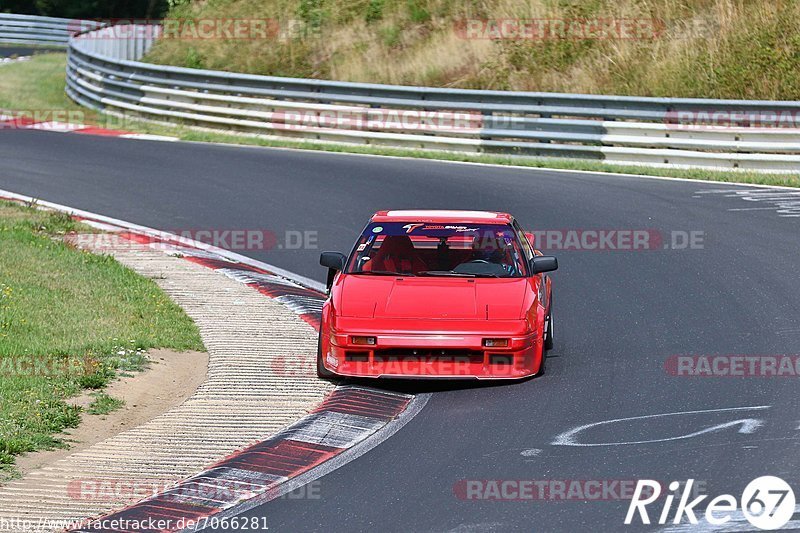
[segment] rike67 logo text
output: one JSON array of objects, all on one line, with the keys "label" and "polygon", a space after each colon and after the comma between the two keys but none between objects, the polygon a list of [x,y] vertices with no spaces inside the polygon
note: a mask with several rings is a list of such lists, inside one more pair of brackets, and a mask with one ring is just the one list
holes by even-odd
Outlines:
[{"label": "rike67 logo text", "polygon": [[[787,524],[794,514],[796,502],[793,490],[784,480],[773,476],[762,476],[750,482],[744,490],[740,500],[729,494],[720,495],[707,502],[704,514],[705,522],[714,526],[722,525],[741,515],[752,525],[763,530],[777,530]],[[663,499],[663,505],[656,519],[658,524],[665,525],[670,521],[674,524],[680,524],[685,518],[691,524],[698,524],[697,509],[709,496],[701,495],[690,501],[694,480],[690,479],[684,484],[674,480],[668,487],[671,492]],[[653,505],[661,498],[662,488],[659,482],[652,480],[638,480],[624,523],[628,525],[633,523],[637,514],[642,524],[651,524],[651,518],[648,512],[648,506],[659,507],[660,503]],[[677,498],[678,503],[673,513],[673,505]],[[677,493],[683,487],[682,493]]]}]

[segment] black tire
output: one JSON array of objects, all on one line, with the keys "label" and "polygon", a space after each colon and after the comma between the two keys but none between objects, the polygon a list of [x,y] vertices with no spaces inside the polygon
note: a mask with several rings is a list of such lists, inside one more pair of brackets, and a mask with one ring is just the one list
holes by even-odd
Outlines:
[{"label": "black tire", "polygon": [[547,323],[547,329],[545,333],[544,345],[544,349],[550,351],[554,346],[554,334],[553,336],[554,328],[553,321],[552,296],[549,303],[549,309]]},{"label": "black tire", "polygon": [[535,377],[539,377],[545,374],[547,355],[547,351],[551,350],[554,345],[552,311],[552,298],[549,303],[550,307],[548,311],[547,322],[547,328],[544,334],[541,366],[539,370],[535,375]]},{"label": "black tire", "polygon": [[321,331],[318,338],[317,361],[317,374],[319,378],[324,379],[333,379],[336,375],[325,367],[323,363],[322,344],[322,335]]},{"label": "black tire", "polygon": [[546,362],[547,358],[545,350],[543,348],[542,353],[542,361],[538,372],[533,376],[537,378],[540,377],[544,375],[546,370]]},{"label": "black tire", "polygon": [[552,350],[555,343],[555,339],[553,336],[553,294],[551,291],[549,300],[547,303],[547,329],[544,333],[544,350]]}]

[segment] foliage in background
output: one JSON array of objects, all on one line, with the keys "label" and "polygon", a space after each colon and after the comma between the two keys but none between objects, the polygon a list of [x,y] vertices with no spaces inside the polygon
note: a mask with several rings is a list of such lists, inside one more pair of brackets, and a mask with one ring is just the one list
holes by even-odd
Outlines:
[{"label": "foliage in background", "polygon": [[[150,60],[159,63],[261,74],[356,81],[473,88],[688,97],[776,99],[800,99],[800,2],[789,0],[685,0],[681,1],[609,0],[230,0],[222,1],[174,1],[168,16],[176,18],[253,18],[278,20],[280,34],[268,40],[163,40],[151,53]],[[582,40],[514,40],[464,39],[459,23],[469,19],[633,19],[659,22],[659,31],[654,38]]]},{"label": "foliage in background", "polygon": [[130,0],[0,0],[0,12],[49,16],[55,17],[92,19],[101,18],[161,18],[175,0]]}]

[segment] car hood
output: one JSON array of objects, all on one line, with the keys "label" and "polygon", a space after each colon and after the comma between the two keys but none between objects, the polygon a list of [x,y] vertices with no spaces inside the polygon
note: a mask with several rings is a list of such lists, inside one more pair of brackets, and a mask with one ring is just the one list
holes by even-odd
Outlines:
[{"label": "car hood", "polygon": [[339,314],[344,317],[363,318],[407,318],[440,320],[457,319],[505,320],[522,318],[525,293],[529,281],[524,278],[458,278],[410,277],[402,278],[346,275],[340,288]]}]

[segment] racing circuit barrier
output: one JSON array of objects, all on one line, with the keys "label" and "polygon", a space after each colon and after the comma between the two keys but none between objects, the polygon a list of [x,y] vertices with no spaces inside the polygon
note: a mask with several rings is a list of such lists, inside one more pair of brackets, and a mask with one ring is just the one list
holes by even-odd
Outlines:
[{"label": "racing circuit barrier", "polygon": [[91,21],[55,18],[49,17],[0,13],[0,43],[6,43],[28,45],[38,45],[59,48],[66,48],[71,35],[99,27],[101,24]]},{"label": "racing circuit barrier", "polygon": [[800,168],[800,102],[688,99],[473,90],[386,85],[263,76],[147,64],[141,61],[161,33],[158,25],[129,25],[102,28],[71,37],[68,49],[67,94],[80,104],[98,110],[242,134],[257,134],[314,140],[464,152],[603,160],[614,163],[656,166],[682,166],[790,172]]}]

